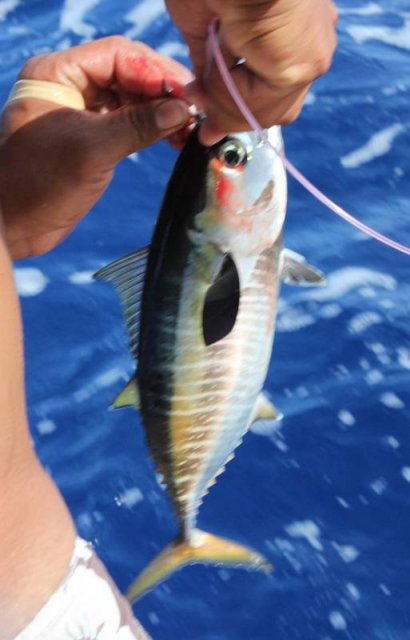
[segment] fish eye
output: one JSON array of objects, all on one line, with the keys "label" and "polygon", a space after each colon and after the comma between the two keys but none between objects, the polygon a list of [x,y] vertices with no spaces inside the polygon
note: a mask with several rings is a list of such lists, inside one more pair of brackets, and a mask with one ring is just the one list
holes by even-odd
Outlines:
[{"label": "fish eye", "polygon": [[243,144],[238,141],[228,141],[221,147],[218,153],[219,158],[227,167],[231,168],[235,168],[246,165],[247,161],[247,153],[246,149]]}]

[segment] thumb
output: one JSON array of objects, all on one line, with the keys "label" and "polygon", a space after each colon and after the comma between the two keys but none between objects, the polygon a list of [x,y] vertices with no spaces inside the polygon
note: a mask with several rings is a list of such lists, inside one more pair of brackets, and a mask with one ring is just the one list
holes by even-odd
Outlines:
[{"label": "thumb", "polygon": [[173,98],[150,101],[146,104],[135,106],[129,106],[101,115],[95,123],[99,130],[98,138],[106,156],[113,162],[117,162],[128,155],[146,147],[180,130],[188,121],[190,117],[188,102]]}]

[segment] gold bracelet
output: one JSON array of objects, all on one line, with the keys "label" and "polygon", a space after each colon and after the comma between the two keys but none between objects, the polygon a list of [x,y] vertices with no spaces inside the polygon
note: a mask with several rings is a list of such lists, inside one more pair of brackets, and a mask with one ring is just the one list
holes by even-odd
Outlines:
[{"label": "gold bracelet", "polygon": [[9,96],[5,106],[12,102],[21,99],[33,98],[45,100],[63,106],[78,110],[85,110],[85,103],[82,94],[75,88],[53,82],[38,80],[18,80],[15,84]]}]

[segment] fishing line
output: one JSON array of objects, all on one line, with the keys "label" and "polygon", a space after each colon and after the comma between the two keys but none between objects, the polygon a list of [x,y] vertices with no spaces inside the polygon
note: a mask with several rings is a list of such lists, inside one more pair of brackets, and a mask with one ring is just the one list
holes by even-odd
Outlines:
[{"label": "fishing line", "polygon": [[213,20],[209,27],[209,37],[212,54],[214,58],[219,71],[232,98],[240,111],[252,129],[258,133],[264,143],[270,146],[276,154],[280,156],[288,172],[309,192],[329,209],[358,229],[364,233],[384,244],[394,249],[407,255],[410,255],[410,248],[389,238],[358,220],[352,215],[332,200],[322,192],[299,171],[286,157],[283,152],[278,151],[271,143],[266,132],[247,106],[233,80],[225,62],[219,46],[217,34],[217,20]]}]

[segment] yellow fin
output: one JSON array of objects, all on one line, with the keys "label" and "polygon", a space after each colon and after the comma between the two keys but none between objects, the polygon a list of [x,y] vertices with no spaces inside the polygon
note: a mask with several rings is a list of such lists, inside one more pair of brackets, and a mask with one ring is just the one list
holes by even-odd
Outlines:
[{"label": "yellow fin", "polygon": [[117,409],[132,406],[139,409],[140,403],[136,377],[132,377],[126,385],[121,391],[115,399],[112,405],[113,408]]},{"label": "yellow fin", "polygon": [[259,420],[273,420],[277,421],[283,418],[283,414],[276,408],[270,400],[265,394],[266,393],[261,392],[258,396],[256,401],[255,406],[250,419],[250,424]]},{"label": "yellow fin", "polygon": [[259,553],[249,548],[197,529],[192,532],[189,540],[177,539],[163,550],[142,572],[128,589],[126,596],[129,601],[133,602],[164,580],[175,571],[186,565],[197,563],[212,564],[221,564],[260,570],[269,574],[273,569],[266,559]]}]

